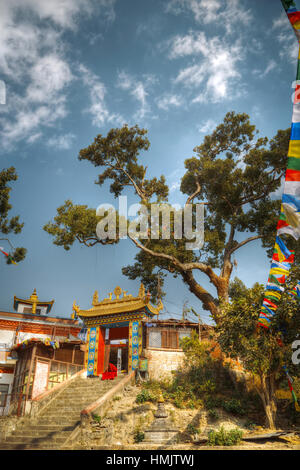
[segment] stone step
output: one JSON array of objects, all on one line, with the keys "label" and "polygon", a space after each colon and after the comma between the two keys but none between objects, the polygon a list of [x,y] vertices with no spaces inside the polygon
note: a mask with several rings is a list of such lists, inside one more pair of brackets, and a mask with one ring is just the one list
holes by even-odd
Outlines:
[{"label": "stone step", "polygon": [[24,444],[21,440],[20,442],[8,443],[0,443],[0,450],[40,450],[44,449],[51,450],[60,450],[62,449],[60,443],[52,443],[34,444],[32,443],[28,444]]},{"label": "stone step", "polygon": [[9,436],[4,442],[5,444],[9,444],[13,445],[21,443],[25,445],[30,445],[28,444],[35,445],[45,444],[48,445],[63,444],[66,440],[68,436],[63,436],[49,437],[45,436],[37,437],[25,437],[21,435],[17,435],[19,436]]},{"label": "stone step", "polygon": [[32,424],[32,425],[22,428],[24,427],[15,430],[14,433],[18,433],[20,429],[24,434],[32,432],[38,432],[42,433],[49,432],[61,432],[61,431],[65,432],[73,431],[74,427],[74,426],[59,425],[53,424],[48,424],[50,425],[44,424]]},{"label": "stone step", "polygon": [[80,423],[80,416],[79,414],[74,417],[69,417],[65,418],[61,417],[61,418],[56,417],[55,419],[50,418],[50,419],[46,417],[39,420],[39,424],[44,425],[51,425],[55,424],[65,426],[75,426]]},{"label": "stone step", "polygon": [[40,415],[48,410],[56,410],[58,414],[59,413],[66,409],[71,409],[78,410],[79,412],[84,409],[91,404],[99,400],[97,399],[99,398],[91,400],[85,401],[84,401],[80,403],[54,403],[52,404],[48,407],[43,410]]},{"label": "stone step", "polygon": [[61,428],[57,430],[44,429],[46,430],[24,430],[15,431],[9,436],[8,436],[6,440],[11,440],[9,439],[18,437],[22,439],[23,437],[27,438],[35,438],[37,437],[44,438],[48,437],[50,439],[57,437],[61,437],[66,436],[66,438],[71,434],[73,429],[68,431],[65,431]]},{"label": "stone step", "polygon": [[98,394],[102,394],[109,390],[112,387],[104,387],[106,388],[96,389],[89,389],[82,391],[74,390],[74,392],[69,390],[65,390],[67,391],[61,393],[57,398],[57,399],[66,398],[71,398],[69,399],[76,398],[83,398],[86,396]]},{"label": "stone step", "polygon": [[66,404],[76,404],[79,406],[83,403],[89,402],[92,401],[90,400],[95,401],[103,396],[103,393],[99,394],[95,394],[90,394],[82,398],[72,397],[62,397],[58,399],[55,400],[48,405],[49,407],[53,405],[58,406]]}]

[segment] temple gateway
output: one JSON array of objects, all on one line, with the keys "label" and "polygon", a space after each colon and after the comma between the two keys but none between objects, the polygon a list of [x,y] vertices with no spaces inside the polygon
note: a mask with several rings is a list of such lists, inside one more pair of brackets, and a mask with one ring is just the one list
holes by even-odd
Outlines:
[{"label": "temple gateway", "polygon": [[85,310],[80,309],[74,301],[73,308],[73,319],[79,317],[84,323],[87,330],[86,341],[85,366],[88,376],[98,376],[107,370],[110,363],[116,366],[119,371],[129,372],[139,368],[142,355],[142,351],[146,346],[146,341],[145,328],[143,328],[143,323],[151,322],[152,318],[157,318],[163,307],[161,300],[156,307],[150,304],[150,293],[146,294],[142,283],[136,298],[129,294],[118,286],[114,289],[113,293],[109,293],[107,298],[99,302],[98,291],[94,293],[91,309]]}]

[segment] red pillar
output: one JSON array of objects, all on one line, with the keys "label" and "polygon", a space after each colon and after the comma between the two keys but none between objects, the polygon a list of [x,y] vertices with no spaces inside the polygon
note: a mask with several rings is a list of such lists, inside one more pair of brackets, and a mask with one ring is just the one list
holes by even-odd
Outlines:
[{"label": "red pillar", "polygon": [[105,343],[105,329],[101,327],[99,329],[98,352],[97,369],[97,375],[99,375],[103,373],[104,371],[104,363]]}]

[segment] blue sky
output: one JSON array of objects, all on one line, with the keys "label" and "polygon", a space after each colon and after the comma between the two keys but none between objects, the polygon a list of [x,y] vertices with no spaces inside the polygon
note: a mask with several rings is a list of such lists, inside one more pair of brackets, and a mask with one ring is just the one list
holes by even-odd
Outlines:
[{"label": "blue sky", "polygon": [[[52,315],[70,317],[74,299],[83,308],[90,308],[93,293],[97,288],[101,299],[119,285],[134,295],[138,293],[139,282],[129,280],[120,273],[123,265],[131,264],[136,250],[126,239],[117,246],[88,248],[76,245],[68,252],[52,244],[51,237],[41,229],[56,213],[56,208],[69,198],[75,203],[96,207],[102,203],[114,203],[107,186],[100,187],[94,184],[98,172],[90,163],[77,161],[78,151],[91,143],[97,134],[106,134],[109,129],[126,123],[148,128],[151,147],[142,157],[152,176],[164,174],[171,188],[170,201],[182,204],[185,200],[178,190],[184,171],[184,160],[193,155],[193,148],[222,121],[228,111],[247,112],[262,134],[272,138],[279,129],[290,127],[292,108],[291,85],[296,75],[297,42],[279,0],[157,0],[153,2],[137,0],[0,0],[0,79],[6,84],[6,104],[0,104],[0,132],[2,169],[14,165],[20,179],[13,185],[11,201],[13,205],[12,215],[19,214],[25,225],[21,235],[10,238],[15,246],[25,246],[28,250],[26,260],[16,266],[6,266],[4,256],[1,261],[0,309],[12,311],[13,295],[28,297],[35,287],[41,300],[55,300]],[[236,255],[237,267],[233,272],[250,287],[255,281],[266,283],[269,262],[258,241],[241,249]],[[185,300],[199,312],[202,306],[180,279],[168,278],[166,283],[165,316],[179,317]],[[205,287],[210,288],[205,276],[199,277]],[[209,321],[208,312],[203,312],[203,320]],[[136,202],[130,194],[129,201]],[[0,244],[8,249],[4,241]]]}]

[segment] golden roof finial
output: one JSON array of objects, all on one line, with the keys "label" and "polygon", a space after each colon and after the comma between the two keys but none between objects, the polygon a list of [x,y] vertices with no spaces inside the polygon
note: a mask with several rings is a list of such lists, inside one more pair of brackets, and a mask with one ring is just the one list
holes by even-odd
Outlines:
[{"label": "golden roof finial", "polygon": [[122,289],[118,286],[114,289],[114,293],[116,297],[116,299],[120,299],[119,298],[122,293]]},{"label": "golden roof finial", "polygon": [[76,301],[74,301],[73,304],[73,311],[71,317],[72,319],[76,319],[77,315],[80,311],[80,308],[77,304],[76,306]]},{"label": "golden roof finial", "polygon": [[142,282],[139,289],[139,296],[140,298],[144,298],[145,296],[145,288]]},{"label": "golden roof finial", "polygon": [[32,294],[33,295],[31,295],[29,300],[33,301],[34,302],[38,300],[37,291],[36,293],[36,288],[34,288],[34,290]]},{"label": "golden roof finial", "polygon": [[99,302],[99,297],[97,289],[94,293],[93,298],[92,305],[96,306]]}]

